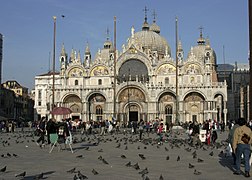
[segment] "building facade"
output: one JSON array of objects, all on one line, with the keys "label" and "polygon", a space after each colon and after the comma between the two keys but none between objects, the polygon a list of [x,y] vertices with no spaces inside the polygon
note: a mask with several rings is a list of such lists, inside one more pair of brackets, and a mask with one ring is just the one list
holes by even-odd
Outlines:
[{"label": "building facade", "polygon": [[17,81],[11,80],[13,81],[7,81],[2,84],[1,95],[2,97],[1,106],[0,110],[3,112],[3,116],[9,119],[11,119],[17,121],[33,121],[34,119],[34,100],[31,99],[28,93],[28,88],[21,86]]},{"label": "building facade", "polygon": [[233,64],[218,64],[217,70],[218,78],[219,81],[224,81],[224,79],[227,83],[227,94],[228,98],[227,105],[227,109],[229,109],[227,116],[228,121],[233,121],[241,117],[243,117],[248,120],[249,120],[249,88],[250,72],[249,68],[249,64],[244,64],[235,62],[237,63]]},{"label": "building facade", "polygon": [[[55,106],[69,107],[72,111],[71,117],[74,119],[81,119],[85,121],[105,119],[111,119],[116,114],[116,119],[122,123],[128,123],[129,121],[150,120],[157,118],[161,118],[166,122],[175,123],[177,119],[179,122],[194,121],[201,123],[205,120],[212,119],[220,121],[226,121],[227,109],[226,105],[227,101],[227,85],[225,81],[218,82],[216,70],[216,55],[210,44],[209,39],[205,39],[201,31],[196,45],[190,49],[190,50],[185,58],[181,42],[178,43],[177,58],[173,59],[171,55],[171,48],[167,41],[161,34],[160,29],[155,20],[149,26],[146,16],[141,31],[135,32],[134,26],[131,29],[131,34],[126,43],[122,46],[122,50],[114,52],[113,43],[107,38],[102,49],[98,50],[93,59],[88,45],[87,45],[82,59],[80,53],[72,49],[69,58],[63,43],[59,59],[60,67],[59,72],[55,73]],[[53,72],[35,76],[35,109],[37,118],[44,116],[50,116],[53,90],[52,86],[53,80]]]}]

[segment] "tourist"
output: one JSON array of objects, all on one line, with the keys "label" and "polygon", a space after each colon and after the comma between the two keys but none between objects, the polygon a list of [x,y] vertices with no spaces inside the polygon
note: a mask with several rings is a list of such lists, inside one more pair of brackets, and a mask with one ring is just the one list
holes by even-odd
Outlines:
[{"label": "tourist", "polygon": [[[45,137],[45,132],[46,118],[44,117],[43,116],[39,123],[37,127],[37,131],[39,136],[39,138],[36,142],[37,145],[41,147],[44,147],[45,146],[45,142],[44,135]],[[41,146],[40,143],[40,142],[42,142]]]},{"label": "tourist", "polygon": [[240,167],[241,165],[241,158],[242,154],[243,154],[245,162],[245,177],[250,177],[250,173],[249,175],[250,170],[250,166],[249,162],[251,153],[250,149],[250,145],[252,141],[252,134],[250,128],[246,126],[246,121],[244,118],[241,118],[240,117],[239,122],[240,127],[236,128],[235,132],[234,130],[233,149],[236,155],[236,171],[233,173],[236,175],[240,175],[241,173]]}]

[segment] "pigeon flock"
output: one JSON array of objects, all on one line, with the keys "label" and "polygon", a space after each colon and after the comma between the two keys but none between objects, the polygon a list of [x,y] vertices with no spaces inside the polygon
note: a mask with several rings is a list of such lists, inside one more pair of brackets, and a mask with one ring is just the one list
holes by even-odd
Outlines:
[{"label": "pigeon flock", "polygon": [[[34,135],[33,131],[18,132],[12,133],[0,133],[0,180],[5,179],[72,179],[76,180],[89,179],[122,179],[120,180],[135,179],[145,180],[152,179],[156,180],[175,179],[212,179],[217,175],[221,176],[215,179],[225,179],[225,174],[229,173],[232,178],[230,167],[232,164],[232,158],[227,155],[225,151],[228,144],[225,140],[227,133],[223,135],[223,139],[218,140],[216,144],[208,146],[203,143],[192,143],[183,130],[175,130],[164,134],[163,142],[160,142],[157,133],[143,134],[143,139],[139,141],[139,134],[133,134],[129,131],[123,130],[113,134],[107,134],[103,137],[98,134],[86,135],[82,135],[78,132],[73,135],[73,148],[74,152],[73,155],[68,147],[64,149],[62,144],[59,152],[57,147],[53,149],[52,153],[49,153],[49,145],[43,148],[36,145],[35,141],[39,138]],[[219,171],[213,172],[217,169]]]}]

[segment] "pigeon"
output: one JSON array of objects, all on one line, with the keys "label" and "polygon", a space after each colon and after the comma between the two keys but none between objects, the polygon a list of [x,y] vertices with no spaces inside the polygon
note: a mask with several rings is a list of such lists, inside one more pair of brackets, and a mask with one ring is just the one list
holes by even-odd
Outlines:
[{"label": "pigeon", "polygon": [[9,153],[6,154],[8,155],[6,156],[11,157],[11,154]]},{"label": "pigeon", "polygon": [[131,162],[130,161],[124,166],[130,167],[131,166]]},{"label": "pigeon", "polygon": [[26,173],[26,171],[23,172],[19,174],[15,175],[15,177],[25,177]]},{"label": "pigeon", "polygon": [[67,171],[67,173],[74,173],[76,169],[75,167]]},{"label": "pigeon", "polygon": [[42,173],[40,174],[39,174],[34,177],[34,179],[39,180],[37,179],[42,179],[44,174]]},{"label": "pigeon", "polygon": [[94,175],[98,175],[99,173],[94,169],[93,168],[92,172]]},{"label": "pigeon", "polygon": [[214,156],[212,155],[214,154],[212,150],[209,155],[212,156]]},{"label": "pigeon", "polygon": [[180,161],[180,156],[178,156],[177,159],[177,161]]},{"label": "pigeon", "polygon": [[166,147],[165,146],[165,151],[169,151],[170,150]]},{"label": "pigeon", "polygon": [[159,180],[164,180],[164,179],[162,175],[162,173],[159,178]]},{"label": "pigeon", "polygon": [[125,150],[129,149],[127,148],[129,147],[125,146]]},{"label": "pigeon", "polygon": [[143,170],[138,173],[144,175],[148,173],[149,173],[147,168],[143,169]]},{"label": "pigeon", "polygon": [[88,179],[88,177],[84,175],[79,171],[77,173],[79,174],[77,175],[79,179],[83,180],[84,179]]},{"label": "pigeon", "polygon": [[132,166],[134,169],[139,170],[140,168],[137,162],[136,164]]},{"label": "pigeon", "polygon": [[109,164],[103,157],[102,162],[105,164]]},{"label": "pigeon", "polygon": [[14,157],[18,157],[18,155],[14,153],[13,154]]},{"label": "pigeon", "polygon": [[98,152],[103,152],[103,149],[99,149],[101,150],[98,150]]},{"label": "pigeon", "polygon": [[195,169],[194,172],[195,175],[198,175],[203,174]]},{"label": "pigeon", "polygon": [[204,162],[204,160],[199,158],[198,157],[198,162]]},{"label": "pigeon", "polygon": [[190,163],[189,164],[189,168],[194,168],[195,166]]},{"label": "pigeon", "polygon": [[100,156],[96,159],[101,160],[104,158],[101,156]]},{"label": "pigeon", "polygon": [[147,159],[146,158],[143,154],[139,154],[139,157],[143,160]]},{"label": "pigeon", "polygon": [[166,160],[169,160],[169,156],[168,157],[167,155]]},{"label": "pigeon", "polygon": [[65,15],[61,15],[62,18],[65,18]]},{"label": "pigeon", "polygon": [[83,158],[83,155],[77,155],[76,158]]},{"label": "pigeon", "polygon": [[125,155],[121,155],[122,160],[123,159],[126,159],[126,156]]},{"label": "pigeon", "polygon": [[0,168],[0,172],[5,172],[7,168],[7,166],[3,167],[1,170]]},{"label": "pigeon", "polygon": [[116,148],[120,148],[121,144],[119,142],[117,146],[116,147]]}]

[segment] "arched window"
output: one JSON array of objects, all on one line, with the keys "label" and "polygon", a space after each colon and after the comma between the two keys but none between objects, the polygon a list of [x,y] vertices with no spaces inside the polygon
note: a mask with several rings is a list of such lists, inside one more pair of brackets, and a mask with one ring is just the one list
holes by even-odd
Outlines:
[{"label": "arched window", "polygon": [[96,105],[96,113],[97,115],[101,115],[103,112],[102,107],[98,105],[97,107]]},{"label": "arched window", "polygon": [[98,85],[102,85],[102,79],[98,79]]},{"label": "arched window", "polygon": [[78,80],[75,80],[75,85],[78,85]]},{"label": "arched window", "polygon": [[171,106],[169,105],[168,104],[165,108],[165,114],[170,115],[172,114],[172,110],[173,111]]},{"label": "arched window", "polygon": [[98,121],[102,120],[103,109],[102,108],[99,104],[97,107],[96,105],[96,120]]}]

